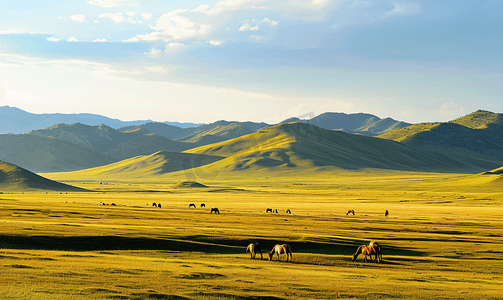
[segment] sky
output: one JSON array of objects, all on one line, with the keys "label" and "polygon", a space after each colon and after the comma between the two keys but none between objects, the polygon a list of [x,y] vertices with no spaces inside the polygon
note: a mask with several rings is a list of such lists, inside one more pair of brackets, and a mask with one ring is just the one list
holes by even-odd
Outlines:
[{"label": "sky", "polygon": [[189,0],[181,1],[159,0],[17,0],[0,2],[0,106],[17,107],[32,113],[94,113],[126,121],[139,120],[208,123],[220,120],[276,123],[290,117],[309,118],[325,112],[368,113],[411,123],[448,121],[481,109],[499,113],[503,112],[503,0],[462,1],[396,0]]}]

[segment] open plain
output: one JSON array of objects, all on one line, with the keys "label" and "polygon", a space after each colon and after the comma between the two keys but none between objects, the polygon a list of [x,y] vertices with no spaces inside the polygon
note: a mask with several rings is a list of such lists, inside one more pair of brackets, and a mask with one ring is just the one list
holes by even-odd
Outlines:
[{"label": "open plain", "polygon": [[[0,194],[0,299],[337,299],[500,299],[503,291],[503,191],[499,175],[484,175],[363,170],[359,171],[332,170],[323,172],[238,174],[193,177],[207,188],[176,188],[176,184],[188,178],[183,172],[154,180],[136,178],[107,181],[103,178],[81,181],[64,173],[44,174],[46,176],[93,192],[10,191]],[[383,247],[383,263],[365,262],[361,256],[354,262],[350,261],[358,245],[376,241]],[[288,243],[293,251],[293,262],[269,260],[267,253],[274,245]],[[250,242],[259,242],[264,256],[251,259],[245,248]],[[218,207],[221,214],[209,214],[212,207]],[[279,213],[266,213],[266,208],[277,209]],[[352,208],[356,215],[345,215]],[[188,208],[192,202],[197,208]],[[154,202],[162,207],[152,207]]]}]

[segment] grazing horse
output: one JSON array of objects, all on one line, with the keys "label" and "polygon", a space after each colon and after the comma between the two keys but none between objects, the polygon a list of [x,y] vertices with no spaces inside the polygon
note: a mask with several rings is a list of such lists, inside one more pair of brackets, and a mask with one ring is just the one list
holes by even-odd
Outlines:
[{"label": "grazing horse", "polygon": [[248,245],[245,252],[246,253],[250,252],[251,256],[250,258],[255,258],[256,254],[256,253],[260,253],[261,257],[262,260],[263,258],[263,257],[261,249],[258,243],[252,243]]},{"label": "grazing horse", "polygon": [[385,213],[385,217],[388,217],[389,213],[386,209]]},{"label": "grazing horse", "polygon": [[280,254],[286,254],[287,258],[286,260],[288,263],[288,259],[290,256],[290,261],[293,261],[293,258],[290,246],[286,244],[281,245],[277,244],[278,245],[275,245],[269,254],[269,259],[271,262],[274,255],[275,254],[277,254],[278,258],[278,262],[280,259]]},{"label": "grazing horse", "polygon": [[158,208],[161,208],[161,204],[159,202],[157,205]]},{"label": "grazing horse", "polygon": [[269,208],[268,208],[266,209],[266,213],[271,212],[272,214],[273,210]]},{"label": "grazing horse", "polygon": [[155,202],[151,205],[154,207],[157,207],[156,203]]},{"label": "grazing horse", "polygon": [[278,213],[278,210],[276,209],[274,209],[274,213]]},{"label": "grazing horse", "polygon": [[[379,244],[375,242],[371,241],[369,244],[369,248],[370,246],[371,248],[372,246],[375,257],[373,260],[374,261],[381,263],[382,263],[382,250]],[[372,259],[372,255],[371,258]]]},{"label": "grazing horse", "polygon": [[190,205],[189,203],[189,208],[193,207],[196,208],[195,204],[191,203]]},{"label": "grazing horse", "polygon": [[201,205],[201,208],[205,207],[205,204],[203,203],[201,203],[200,207]]},{"label": "grazing horse", "polygon": [[291,212],[289,208],[288,210],[287,208],[286,213],[291,214]]},{"label": "grazing horse", "polygon": [[219,209],[217,208],[211,208],[210,214],[212,214],[214,212],[217,214],[219,214]]},{"label": "grazing horse", "polygon": [[348,215],[352,213],[354,216],[355,214],[354,210],[348,210],[347,214],[345,215]]}]

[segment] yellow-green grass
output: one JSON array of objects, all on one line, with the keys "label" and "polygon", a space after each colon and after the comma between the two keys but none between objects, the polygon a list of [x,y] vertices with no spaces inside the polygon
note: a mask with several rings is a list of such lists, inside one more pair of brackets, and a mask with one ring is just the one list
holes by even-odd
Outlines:
[{"label": "yellow-green grass", "polygon": [[[0,194],[0,299],[185,299],[258,299],[266,297],[270,299],[383,299],[394,298],[497,299],[502,293],[503,241],[503,194],[498,175],[477,175],[393,172],[367,170],[356,172],[343,171],[292,177],[289,172],[234,174],[218,174],[212,177],[195,177],[209,188],[174,188],[172,184],[186,180],[182,172],[170,178],[105,182],[99,181],[71,181],[78,186],[97,190],[93,193],[21,192]],[[383,248],[383,264],[365,263],[361,257],[351,263],[351,256],[358,246],[376,240]],[[266,261],[267,253],[276,243],[290,243],[293,253],[293,263]],[[264,258],[252,260],[244,251],[249,242],[258,241],[263,248]],[[212,207],[219,207],[220,215],[209,214]],[[265,213],[266,208],[279,209],[277,214]],[[349,209],[355,209],[356,215],[345,215]],[[153,202],[162,204],[162,208],[153,208]],[[384,217],[384,210],[391,212],[388,218]],[[190,203],[198,207],[189,209]]]}]

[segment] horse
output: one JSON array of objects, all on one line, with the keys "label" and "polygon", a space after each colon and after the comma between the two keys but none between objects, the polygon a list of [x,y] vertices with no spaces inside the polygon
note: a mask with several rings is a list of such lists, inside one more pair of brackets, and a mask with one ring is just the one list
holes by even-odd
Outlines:
[{"label": "horse", "polygon": [[[375,257],[373,260],[374,261],[381,263],[382,263],[382,250],[379,244],[375,242],[371,241],[369,244],[369,248],[370,246],[371,248],[372,246]],[[372,259],[372,257],[370,258]]]},{"label": "horse", "polygon": [[278,210],[276,209],[274,209],[274,213],[278,213]]},{"label": "horse", "polygon": [[291,212],[289,208],[288,210],[287,208],[286,213],[291,214]]},{"label": "horse", "polygon": [[214,212],[217,214],[219,214],[219,212],[218,208],[211,208],[210,214],[212,214]]},{"label": "horse", "polygon": [[278,258],[278,261],[280,261],[280,254],[286,254],[287,258],[286,260],[288,263],[288,259],[290,256],[290,261],[293,261],[293,258],[290,246],[286,244],[281,245],[277,244],[278,245],[275,245],[269,254],[269,259],[271,262],[274,255],[275,254],[277,254]]},{"label": "horse", "polygon": [[385,217],[388,217],[389,213],[386,209],[385,213]]},{"label": "horse", "polygon": [[195,204],[191,203],[190,205],[189,203],[189,208],[193,207],[196,208]]},{"label": "horse", "polygon": [[352,213],[354,216],[355,214],[354,210],[348,210],[347,214],[345,215],[348,215]]},{"label": "horse", "polygon": [[157,205],[158,208],[161,208],[161,204],[159,202]]},{"label": "horse", "polygon": [[205,207],[205,204],[203,203],[201,203],[200,207],[201,205],[201,208]]},{"label": "horse", "polygon": [[157,207],[156,203],[155,202],[151,205],[154,207]]},{"label": "horse", "polygon": [[250,258],[255,258],[257,252],[260,253],[261,257],[262,260],[263,258],[263,257],[261,249],[258,243],[252,243],[248,245],[245,252],[246,253],[250,252],[251,256]]},{"label": "horse", "polygon": [[[353,256],[352,261],[355,261],[360,254],[364,254],[364,261],[367,262],[367,256],[369,256],[372,261],[382,262],[382,256],[381,247],[376,243],[372,242],[371,241],[369,245],[361,245],[357,250]],[[374,254],[374,260],[372,257]]]},{"label": "horse", "polygon": [[271,212],[272,214],[273,210],[269,208],[268,208],[266,209],[266,213]]}]

